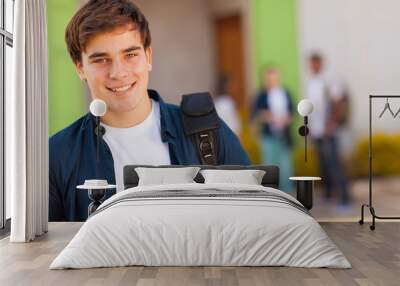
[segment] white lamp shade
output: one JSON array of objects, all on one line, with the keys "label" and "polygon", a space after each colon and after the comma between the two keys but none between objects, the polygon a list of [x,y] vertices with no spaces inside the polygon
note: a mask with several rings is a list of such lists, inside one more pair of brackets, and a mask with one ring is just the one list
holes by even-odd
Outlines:
[{"label": "white lamp shade", "polygon": [[311,101],[307,99],[304,99],[300,101],[297,107],[298,113],[302,116],[304,117],[307,116],[312,113],[313,109],[313,105]]},{"label": "white lamp shade", "polygon": [[107,105],[106,104],[103,100],[99,99],[95,99],[91,102],[90,107],[90,112],[95,116],[102,116],[106,113],[107,109]]}]

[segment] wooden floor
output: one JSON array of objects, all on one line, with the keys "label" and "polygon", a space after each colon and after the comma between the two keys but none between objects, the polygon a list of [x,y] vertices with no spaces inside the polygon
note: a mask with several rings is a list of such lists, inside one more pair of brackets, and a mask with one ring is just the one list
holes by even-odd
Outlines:
[{"label": "wooden floor", "polygon": [[361,226],[356,223],[320,223],[349,260],[354,268],[348,270],[334,269],[314,269],[279,267],[132,267],[77,270],[48,270],[49,264],[74,235],[81,225],[80,223],[50,223],[50,230],[47,235],[29,244],[10,244],[7,238],[0,241],[0,286],[13,285],[50,285],[57,286],[66,285],[70,286],[79,285],[165,285],[169,286],[188,285],[254,285],[258,286],[267,285],[400,285],[400,222],[378,222],[376,231],[369,231],[368,224]]},{"label": "wooden floor", "polygon": [[[311,211],[313,217],[320,221],[356,221],[360,219],[360,208],[363,203],[369,203],[368,196],[369,182],[366,178],[349,181],[349,187],[350,195],[352,199],[352,203],[346,208],[340,208],[338,204],[339,200],[337,197],[332,199],[331,201],[326,201],[323,196],[324,192],[320,185],[315,188],[314,193],[314,205]],[[382,178],[376,177],[373,180],[373,205],[378,216],[393,216],[400,217],[400,192],[399,188],[400,184],[400,176],[394,177],[386,177]],[[370,213],[367,208],[365,213],[367,217],[370,217]]]}]

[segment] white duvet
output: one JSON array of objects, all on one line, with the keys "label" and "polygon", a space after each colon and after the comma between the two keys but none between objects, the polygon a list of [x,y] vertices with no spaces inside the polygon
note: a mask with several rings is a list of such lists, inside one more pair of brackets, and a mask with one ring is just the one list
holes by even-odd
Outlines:
[{"label": "white duvet", "polygon": [[277,200],[265,200],[261,198],[231,197],[188,197],[156,198],[132,200],[119,200],[137,192],[179,190],[187,190],[205,192],[209,189],[220,191],[259,190],[283,197],[299,204],[294,198],[278,190],[261,186],[230,184],[200,184],[194,183],[157,186],[144,186],[132,188],[116,194],[101,205],[97,213],[86,221],[72,240],[50,265],[50,269],[106,267],[135,265],[156,266],[274,266],[315,267],[350,268],[350,264],[320,226],[311,216],[295,207]]}]

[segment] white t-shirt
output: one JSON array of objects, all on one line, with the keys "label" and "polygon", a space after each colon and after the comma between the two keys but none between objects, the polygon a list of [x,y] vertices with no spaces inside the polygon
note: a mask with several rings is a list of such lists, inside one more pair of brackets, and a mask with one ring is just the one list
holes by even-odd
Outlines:
[{"label": "white t-shirt", "polygon": [[[268,98],[269,108],[272,115],[276,121],[280,121],[287,117],[289,112],[288,107],[288,100],[286,96],[285,91],[280,87],[275,87],[277,88],[273,88],[268,91]],[[273,124],[270,128],[274,128]]]},{"label": "white t-shirt", "polygon": [[129,128],[115,128],[102,124],[106,131],[103,138],[108,145],[111,151],[113,157],[117,191],[118,192],[123,190],[123,166],[132,164],[165,165],[170,165],[170,159],[168,143],[162,142],[161,136],[160,115],[160,111],[159,102],[152,100],[152,110],[145,120],[139,124]]},{"label": "white t-shirt", "polygon": [[325,132],[326,124],[328,113],[328,87],[327,83],[322,75],[318,75],[311,77],[308,83],[307,98],[312,102],[314,107],[312,112],[309,117],[309,123],[310,133],[312,137],[317,138],[322,137]]}]

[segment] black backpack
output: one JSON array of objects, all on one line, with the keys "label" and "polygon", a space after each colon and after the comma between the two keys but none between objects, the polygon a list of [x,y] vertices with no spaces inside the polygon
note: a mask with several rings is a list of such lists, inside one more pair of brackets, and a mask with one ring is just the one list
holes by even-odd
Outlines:
[{"label": "black backpack", "polygon": [[200,161],[202,165],[218,165],[217,158],[217,129],[220,127],[218,114],[217,114],[212,97],[207,91],[202,93],[196,93],[183,95],[180,107],[185,135],[190,137],[198,154]]}]

